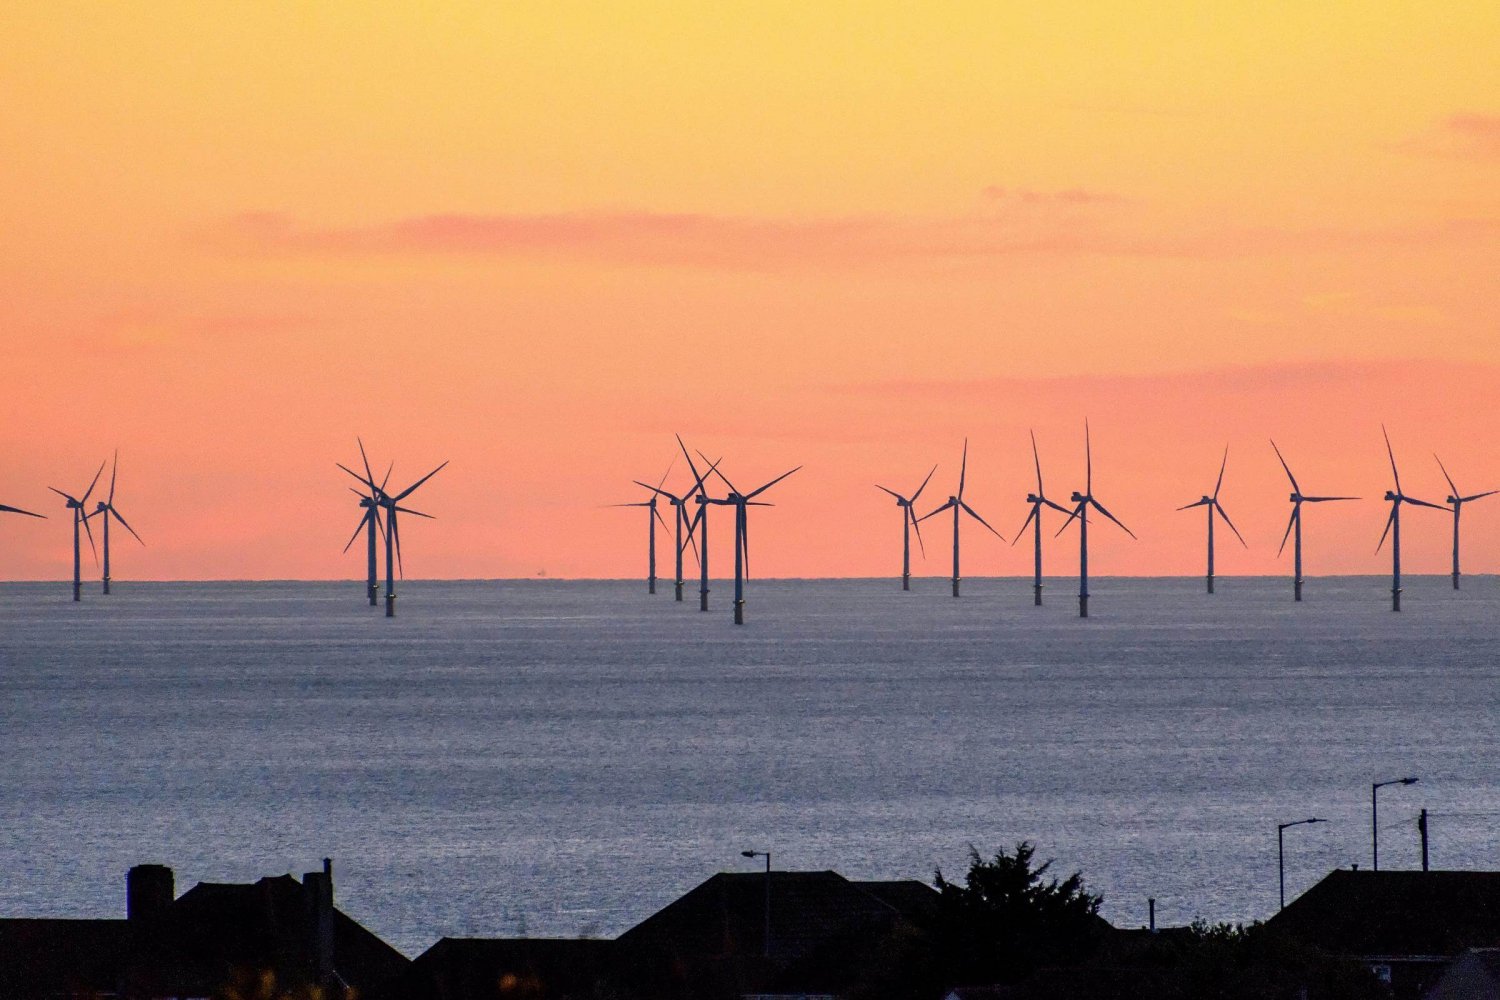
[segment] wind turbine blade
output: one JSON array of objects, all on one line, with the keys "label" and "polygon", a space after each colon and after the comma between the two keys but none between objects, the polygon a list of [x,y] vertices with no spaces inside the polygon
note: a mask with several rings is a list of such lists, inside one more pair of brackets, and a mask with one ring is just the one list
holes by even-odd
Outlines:
[{"label": "wind turbine blade", "polygon": [[390,525],[398,567],[398,573],[400,578],[404,579],[404,565],[402,559],[402,553],[399,532],[399,523],[394,507],[389,513]]},{"label": "wind turbine blade", "polygon": [[746,496],[747,500],[752,499],[799,470],[802,466],[799,465],[769,482],[754,490]]},{"label": "wind turbine blade", "polygon": [[681,503],[682,499],[660,488],[638,480],[632,480],[633,483],[642,487],[656,494],[667,498],[675,503]]},{"label": "wind turbine blade", "polygon": [[398,502],[411,494],[427,481],[443,469],[450,462],[446,461],[403,491],[391,499]]},{"label": "wind turbine blade", "polygon": [[912,507],[908,505],[906,508],[906,514],[910,518],[912,526],[916,533],[919,543],[919,548],[924,559],[925,559],[925,545],[921,533],[918,520]]},{"label": "wind turbine blade", "polygon": [[921,485],[911,498],[911,502],[915,503],[928,484],[936,470],[937,466],[936,463],[929,472],[927,476],[923,481]]},{"label": "wind turbine blade", "polygon": [[1121,522],[1097,501],[1090,497],[1088,501],[1091,505],[1107,518],[1121,528],[1134,539],[1137,537]]},{"label": "wind turbine blade", "polygon": [[1221,487],[1227,465],[1227,460],[1228,446],[1226,446],[1221,464],[1221,469],[1212,496],[1216,501]]},{"label": "wind turbine blade", "polygon": [[377,490],[380,496],[386,496],[386,487],[393,472],[394,462],[392,461],[389,466],[386,474]]},{"label": "wind turbine blade", "polygon": [[1402,501],[1417,506],[1443,510],[1445,511],[1449,509],[1445,506],[1414,498],[1402,496]]},{"label": "wind turbine blade", "polygon": [[1206,501],[1202,499],[1175,509],[1178,511],[1182,511],[1205,505],[1205,503],[1213,503],[1211,499]]},{"label": "wind turbine blade", "polygon": [[651,507],[652,513],[656,520],[659,521],[664,529],[669,528],[659,509],[655,505],[647,504]]},{"label": "wind turbine blade", "polygon": [[1500,490],[1492,490],[1478,494],[1460,498],[1464,502],[1468,502],[1500,493]]},{"label": "wind turbine blade", "polygon": [[337,467],[344,471],[367,487],[374,494],[378,489],[375,485],[372,479],[366,479],[347,467],[339,463],[335,463]]},{"label": "wind turbine blade", "polygon": [[[394,508],[401,512],[410,514],[428,519],[435,519],[434,516],[412,509],[398,505]],[[645,506],[644,504],[636,506]]]},{"label": "wind turbine blade", "polygon": [[876,488],[885,492],[904,504],[908,503],[903,497],[891,490],[878,484],[874,484]]},{"label": "wind turbine blade", "polygon": [[101,461],[101,464],[87,491],[85,491],[80,503],[86,503],[98,482],[106,462]]},{"label": "wind turbine blade", "polygon": [[367,455],[362,443],[362,439],[357,436],[357,442],[366,474],[365,479],[373,491],[374,485],[373,474],[371,470]]},{"label": "wind turbine blade", "polygon": [[[732,493],[739,494],[738,490],[718,468],[719,463],[715,462],[710,465],[709,472],[715,475],[725,484]],[[699,455],[705,462],[709,462],[707,456],[699,450]]]},{"label": "wind turbine blade", "polygon": [[1032,504],[1027,516],[1023,523],[1019,528],[1011,543],[1013,546],[1017,543],[1033,520],[1039,516],[1039,506]]},{"label": "wind turbine blade", "polygon": [[1042,496],[1044,492],[1042,481],[1042,475],[1040,467],[1038,446],[1035,438],[1034,429],[1031,429],[1030,435],[1037,478],[1037,495]]},{"label": "wind turbine blade", "polygon": [[107,505],[107,509],[143,546],[145,544],[143,540],[133,528],[127,522],[116,508],[115,508],[112,503]]},{"label": "wind turbine blade", "polygon": [[1317,497],[1303,497],[1304,501],[1313,503],[1334,501],[1357,500],[1361,497],[1341,496],[1319,496]]},{"label": "wind turbine blade", "polygon": [[1270,442],[1292,485],[1294,492],[1300,494],[1300,488],[1283,456],[1280,452],[1273,439]]},{"label": "wind turbine blade", "polygon": [[960,507],[971,516],[977,520],[989,530],[998,538],[1005,542],[1004,537],[986,521],[971,508],[967,504],[960,502]]},{"label": "wind turbine blade", "polygon": [[695,483],[700,487],[704,477],[700,475],[680,435],[674,435],[695,479]]},{"label": "wind turbine blade", "polygon": [[954,506],[953,502],[949,501],[918,519],[919,521],[928,519]]},{"label": "wind turbine blade", "polygon": [[670,474],[675,464],[675,454],[669,464],[667,470],[665,471],[658,484],[658,488],[664,485],[666,479]]},{"label": "wind turbine blade", "polygon": [[96,565],[98,564],[98,554],[89,524],[89,517],[86,515],[80,518],[82,522],[91,547]]},{"label": "wind turbine blade", "polygon": [[1046,505],[1055,510],[1066,515],[1070,513],[1070,509],[1062,506],[1042,496],[1042,502]]},{"label": "wind turbine blade", "polygon": [[48,489],[53,492],[63,497],[71,503],[78,504],[79,502],[70,495],[49,485]]},{"label": "wind turbine blade", "polygon": [[1297,508],[1294,506],[1293,512],[1289,520],[1278,550],[1278,558],[1284,550],[1287,541],[1290,536],[1292,529],[1297,517]]},{"label": "wind turbine blade", "polygon": [[748,513],[742,506],[739,511],[740,533],[740,541],[744,562],[745,578],[749,579],[751,575],[748,540]]},{"label": "wind turbine blade", "polygon": [[1231,529],[1247,550],[1248,546],[1241,534],[1230,519],[1221,504],[1214,500],[1213,507]]},{"label": "wind turbine blade", "polygon": [[958,498],[961,500],[964,490],[966,478],[967,442],[967,438],[965,438],[963,447],[960,482],[957,493]]},{"label": "wind turbine blade", "polygon": [[106,504],[112,504],[113,498],[115,494],[118,466],[118,449],[116,449],[113,458],[113,462],[111,466],[112,475],[106,500]]},{"label": "wind turbine blade", "polygon": [[602,505],[607,508],[636,507],[647,507],[652,505],[648,502],[626,502]]},{"label": "wind turbine blade", "polygon": [[7,512],[21,514],[38,518],[46,519],[45,515],[38,514],[19,508],[4,505],[0,505],[0,512]]},{"label": "wind turbine blade", "polygon": [[1441,469],[1445,478],[1449,484],[1452,495],[1456,498],[1460,496],[1456,486],[1447,471],[1440,458],[1434,452],[1434,457]]},{"label": "wind turbine blade", "polygon": [[1085,431],[1086,429],[1086,488],[1085,493],[1091,495],[1092,491],[1092,485],[1091,440],[1089,424],[1086,417]]},{"label": "wind turbine blade", "polygon": [[1396,518],[1397,504],[1393,503],[1391,510],[1385,525],[1385,528],[1374,552],[1378,553],[1387,537]]},{"label": "wind turbine blade", "polygon": [[1399,473],[1394,458],[1393,450],[1385,427],[1382,423],[1382,431],[1386,445],[1396,487],[1395,493],[1401,494],[1402,492],[1399,480]]},{"label": "wind turbine blade", "polygon": [[1076,508],[1071,511],[1068,518],[1061,527],[1055,534],[1054,537],[1060,536],[1074,520],[1078,518],[1086,505],[1086,501],[1081,501]]},{"label": "wind turbine blade", "polygon": [[359,536],[365,529],[371,515],[373,508],[366,510],[364,514],[360,519],[357,526],[348,542],[341,552],[347,553]]}]

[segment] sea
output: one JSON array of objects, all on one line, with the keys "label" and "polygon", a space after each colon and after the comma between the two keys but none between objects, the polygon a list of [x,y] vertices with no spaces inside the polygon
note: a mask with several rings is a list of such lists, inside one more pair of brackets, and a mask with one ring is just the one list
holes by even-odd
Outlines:
[{"label": "sea", "polygon": [[1096,578],[1089,620],[1077,617],[1075,580],[1051,579],[1038,609],[1028,579],[968,579],[958,600],[943,579],[891,580],[751,580],[744,627],[731,624],[730,584],[714,582],[709,613],[698,611],[695,582],[678,604],[666,579],[650,597],[643,581],[403,581],[394,620],[366,604],[363,582],[118,583],[108,598],[92,582],[75,605],[66,584],[0,584],[0,916],[122,917],[127,868],[147,861],[173,867],[178,887],[316,870],[332,858],[338,906],[411,957],[445,936],[615,936],[719,871],[760,871],[741,851],[769,851],[776,870],[834,870],[855,879],[962,878],[969,860],[1031,841],[1060,877],[1079,870],[1117,926],[1143,926],[1151,898],[1160,924],[1267,919],[1278,907],[1278,824],[1309,817],[1328,821],[1285,830],[1285,875],[1289,899],[1335,868],[1372,864],[1372,782],[1419,777],[1379,791],[1378,843],[1381,868],[1419,867],[1418,811],[1427,808],[1434,869],[1500,869],[1500,578],[1475,575],[1456,593],[1445,577],[1408,577],[1402,614],[1391,613],[1388,577],[1312,578],[1299,605],[1286,578],[1221,578],[1212,597],[1199,579]]}]

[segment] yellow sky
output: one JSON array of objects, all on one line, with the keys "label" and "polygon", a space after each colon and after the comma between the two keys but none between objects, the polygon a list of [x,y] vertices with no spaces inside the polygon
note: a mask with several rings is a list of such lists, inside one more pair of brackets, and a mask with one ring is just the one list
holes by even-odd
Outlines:
[{"label": "yellow sky", "polygon": [[[1115,419],[1117,442],[1150,427],[1199,460],[1162,486],[1191,500],[1227,436],[1258,449],[1243,504],[1278,537],[1284,502],[1263,438],[1308,433],[1319,460],[1368,459],[1363,493],[1382,490],[1378,428],[1384,419],[1416,460],[1438,446],[1500,482],[1500,461],[1479,444],[1497,429],[1497,233],[1500,229],[1500,6],[1372,4],[33,4],[6,11],[0,130],[1,503],[46,507],[41,487],[80,480],[118,444],[150,546],[119,572],[148,576],[343,576],[359,569],[337,554],[349,527],[331,461],[349,461],[356,432],[410,473],[451,455],[456,464],[429,488],[440,520],[419,533],[417,575],[617,575],[634,571],[640,545],[597,509],[669,459],[674,429],[768,476],[801,461],[809,466],[763,543],[771,573],[881,573],[885,514],[867,481],[947,463],[967,432],[993,456],[995,493],[1025,491],[1027,425],[1074,450],[1084,411]],[[1154,494],[1162,469],[1133,464],[1116,472],[1117,494],[1149,527],[1131,572],[1194,572],[1199,541]],[[0,576],[50,578],[64,571],[64,530],[0,522]],[[1444,371],[1485,398],[1465,400],[1464,433],[1414,394],[1450,392]],[[1330,568],[1375,572],[1360,521],[1328,553]],[[1204,416],[1234,366],[1254,366],[1235,412]],[[1500,536],[1475,519],[1475,554],[1500,564]],[[1274,572],[1274,538],[1238,568]],[[1024,573],[1024,558],[995,553],[985,570]],[[1297,392],[1309,370],[1328,392]]]}]

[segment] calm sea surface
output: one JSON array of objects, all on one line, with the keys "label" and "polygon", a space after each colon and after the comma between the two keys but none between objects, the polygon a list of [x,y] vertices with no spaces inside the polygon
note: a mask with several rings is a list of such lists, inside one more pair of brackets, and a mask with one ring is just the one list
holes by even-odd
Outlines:
[{"label": "calm sea surface", "polygon": [[1402,615],[1390,614],[1384,578],[1312,579],[1299,607],[1284,579],[1224,579],[1211,599],[1196,580],[1099,579],[1090,621],[1077,620],[1068,581],[1054,581],[1046,608],[1031,608],[1027,581],[972,579],[958,602],[934,579],[903,595],[891,581],[755,581],[746,628],[731,627],[724,584],[709,615],[631,582],[408,582],[393,622],[363,604],[362,583],[118,584],[115,596],[70,603],[67,585],[0,584],[0,916],[122,916],[125,869],[142,861],[172,865],[182,888],[312,869],[332,855],[340,906],[410,955],[445,935],[614,935],[719,870],[747,870],[741,849],[770,849],[775,866],[885,879],[961,873],[969,843],[986,852],[1029,838],[1066,873],[1081,868],[1116,923],[1141,924],[1151,895],[1164,922],[1265,918],[1276,908],[1276,823],[1317,814],[1331,823],[1287,831],[1288,892],[1300,892],[1333,866],[1370,862],[1370,781],[1417,774],[1422,783],[1380,792],[1382,867],[1418,865],[1417,810],[1431,809],[1434,867],[1500,868],[1500,582],[1475,576],[1456,594],[1442,578],[1411,578]]}]

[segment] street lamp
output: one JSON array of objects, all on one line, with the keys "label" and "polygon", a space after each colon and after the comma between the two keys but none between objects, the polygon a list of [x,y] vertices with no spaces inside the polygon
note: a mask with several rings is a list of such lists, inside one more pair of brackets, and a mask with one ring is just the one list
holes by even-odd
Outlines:
[{"label": "street lamp", "polygon": [[1378,871],[1378,801],[1377,794],[1379,789],[1391,785],[1400,785],[1407,786],[1417,783],[1419,779],[1415,776],[1381,782],[1372,783],[1372,870]]},{"label": "street lamp", "polygon": [[741,852],[742,856],[749,859],[764,857],[765,861],[764,912],[763,955],[766,959],[770,957],[770,933],[771,929],[770,916],[770,889],[771,853],[767,851],[746,850]]},{"label": "street lamp", "polygon": [[1280,899],[1280,908],[1284,910],[1285,904],[1284,844],[1284,831],[1288,828],[1302,825],[1327,822],[1324,818],[1308,818],[1301,820],[1278,824],[1278,856]]}]

